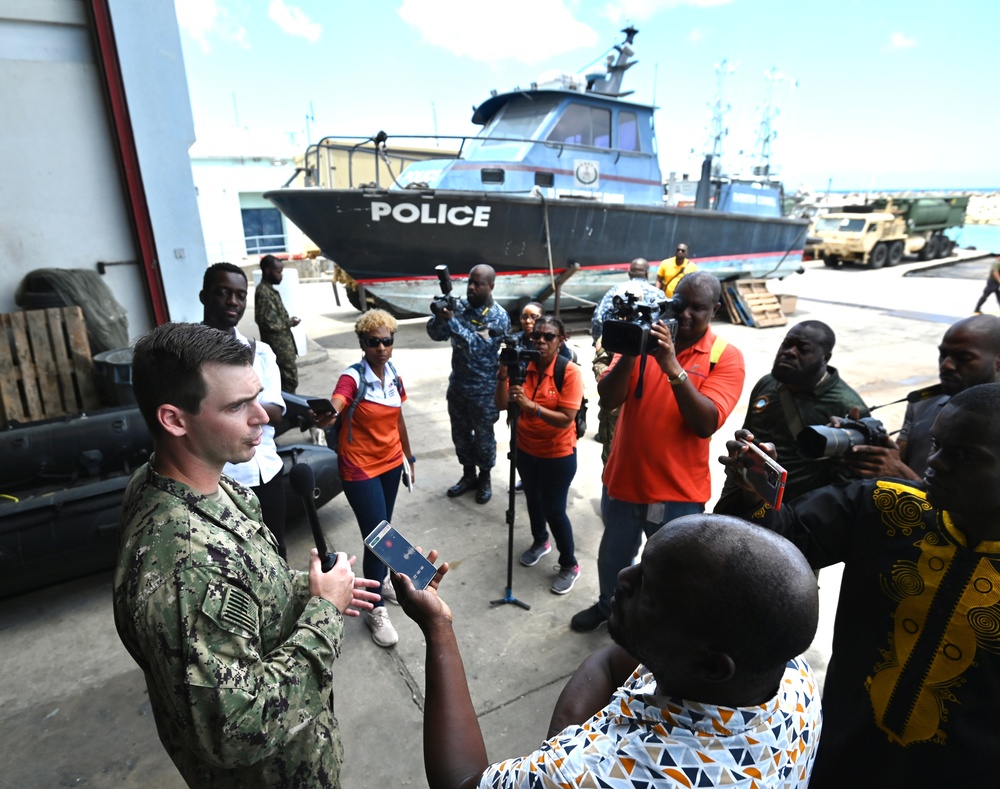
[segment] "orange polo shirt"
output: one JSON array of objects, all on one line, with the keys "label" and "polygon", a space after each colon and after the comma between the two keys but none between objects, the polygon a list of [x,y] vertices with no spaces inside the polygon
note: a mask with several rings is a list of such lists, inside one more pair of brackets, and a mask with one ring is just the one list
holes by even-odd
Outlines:
[{"label": "orange polo shirt", "polygon": [[[529,399],[545,408],[555,410],[559,407],[579,410],[583,397],[583,383],[580,368],[572,362],[567,362],[561,393],[556,387],[553,375],[555,363],[555,359],[540,376],[534,361],[529,364],[523,389]],[[532,413],[522,412],[518,422],[517,448],[536,457],[549,458],[560,458],[572,454],[577,442],[575,421],[564,428],[554,427]]]},{"label": "orange polo shirt", "polygon": [[[671,385],[655,360],[649,356],[644,373],[644,385],[641,398],[635,398],[635,388],[639,378],[639,360],[635,363],[626,399],[622,405],[603,479],[608,495],[618,500],[638,504],[665,502],[685,502],[706,503],[711,496],[709,438],[699,438],[683,420]],[[731,344],[726,347],[713,369],[710,364],[711,348],[716,336],[709,328],[698,342],[678,354],[677,359],[698,391],[713,401],[719,413],[717,428],[724,423],[740,398],[745,378],[744,360],[741,352]],[[616,366],[621,357],[616,355],[609,370]]]},{"label": "orange polo shirt", "polygon": [[[347,481],[361,481],[377,477],[402,463],[403,453],[399,431],[400,407],[407,398],[401,378],[394,376],[391,368],[387,364],[384,371],[385,383],[380,382],[367,363],[362,361],[362,372],[368,381],[363,402],[359,403],[350,420],[350,433],[348,424],[342,424],[338,446],[338,462],[341,479]],[[349,406],[359,391],[359,372],[350,368],[341,375],[333,394],[343,398]],[[347,441],[350,434],[352,441]]]}]

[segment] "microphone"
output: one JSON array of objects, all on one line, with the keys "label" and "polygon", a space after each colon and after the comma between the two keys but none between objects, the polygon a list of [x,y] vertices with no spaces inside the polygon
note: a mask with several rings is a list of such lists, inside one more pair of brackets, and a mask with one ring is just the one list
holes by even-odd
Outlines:
[{"label": "microphone", "polygon": [[911,403],[917,403],[939,395],[943,394],[943,386],[938,383],[910,392],[904,397],[888,403],[876,406],[872,406],[868,409],[871,411],[888,406],[904,402]]},{"label": "microphone", "polygon": [[910,403],[916,403],[939,395],[943,393],[943,386],[939,383],[909,393],[906,397],[906,401]]},{"label": "microphone", "polygon": [[292,466],[289,475],[290,484],[294,493],[301,498],[309,520],[315,543],[321,559],[321,566],[324,573],[332,569],[337,561],[336,553],[329,552],[320,525],[314,499],[315,477],[312,468],[306,463],[297,463]]}]

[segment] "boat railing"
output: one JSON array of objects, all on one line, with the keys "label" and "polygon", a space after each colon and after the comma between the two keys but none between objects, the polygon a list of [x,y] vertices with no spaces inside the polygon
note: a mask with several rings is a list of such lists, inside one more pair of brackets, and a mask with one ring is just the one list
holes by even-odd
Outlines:
[{"label": "boat railing", "polygon": [[[380,132],[372,137],[355,137],[351,136],[325,137],[307,148],[301,170],[304,174],[304,185],[308,187],[345,188],[336,174],[346,163],[347,175],[347,189],[372,184],[377,188],[386,188],[394,184],[398,185],[397,177],[409,164],[430,159],[461,159],[468,143],[506,143],[540,145],[557,150],[557,159],[567,151],[614,153],[617,161],[623,153],[634,155],[638,152],[596,147],[566,142],[518,137],[482,137],[475,135],[395,135],[391,138],[397,147],[390,147],[388,134]],[[413,145],[399,145],[397,141],[414,141]]]}]

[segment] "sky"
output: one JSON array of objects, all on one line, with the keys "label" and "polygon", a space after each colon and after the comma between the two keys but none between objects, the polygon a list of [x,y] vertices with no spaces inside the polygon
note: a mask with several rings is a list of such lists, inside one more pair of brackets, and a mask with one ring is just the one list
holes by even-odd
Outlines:
[{"label": "sky", "polygon": [[472,108],[489,97],[489,91],[525,87],[552,71],[578,73],[601,67],[611,47],[624,41],[620,30],[632,23],[639,31],[633,47],[638,64],[625,74],[624,88],[635,92],[630,101],[657,105],[656,124],[662,174],[688,172],[696,179],[701,156],[710,148],[711,105],[721,96],[728,133],[721,142],[724,166],[731,172],[751,161],[765,107],[773,108],[771,160],[790,190],[1000,189],[1000,160],[994,142],[1000,129],[996,35],[1000,27],[1000,4],[982,0],[840,0],[507,0],[490,4],[466,0],[175,0],[196,131],[245,128],[303,148],[323,137],[432,134],[473,135],[480,128],[471,123]]}]

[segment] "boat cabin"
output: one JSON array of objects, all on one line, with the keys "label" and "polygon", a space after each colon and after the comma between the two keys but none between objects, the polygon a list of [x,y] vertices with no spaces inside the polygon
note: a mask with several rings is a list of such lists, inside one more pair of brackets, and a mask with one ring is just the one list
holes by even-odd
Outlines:
[{"label": "boat cabin", "polygon": [[484,125],[483,132],[465,142],[456,159],[435,159],[411,164],[398,179],[401,186],[420,182],[433,189],[530,194],[536,186],[546,198],[579,197],[614,203],[662,205],[664,194],[653,129],[653,107],[625,102],[620,99],[576,88],[571,77],[562,80],[568,87],[540,87],[493,96],[474,110],[473,122]]}]

